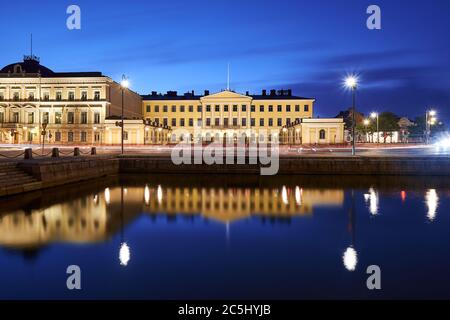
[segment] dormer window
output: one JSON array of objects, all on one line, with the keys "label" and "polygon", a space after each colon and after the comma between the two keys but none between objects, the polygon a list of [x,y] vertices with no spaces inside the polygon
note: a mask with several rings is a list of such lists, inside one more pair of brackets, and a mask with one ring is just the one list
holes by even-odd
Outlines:
[{"label": "dormer window", "polygon": [[21,65],[18,64],[14,66],[14,73],[22,73],[22,69]]}]

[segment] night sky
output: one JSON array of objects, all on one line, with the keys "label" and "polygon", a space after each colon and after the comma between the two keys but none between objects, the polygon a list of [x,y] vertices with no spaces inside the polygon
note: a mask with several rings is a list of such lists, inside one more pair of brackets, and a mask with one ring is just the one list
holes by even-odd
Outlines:
[{"label": "night sky", "polygon": [[[67,1],[41,0],[37,1],[6,1],[2,2],[0,66],[22,60],[22,54],[29,54],[29,34],[33,33],[35,54],[41,58],[41,63],[55,71],[100,71],[116,80],[124,73],[130,78],[132,89],[142,94],[152,91],[176,90],[180,92],[209,89],[214,92],[226,88],[227,63],[231,64],[231,88],[239,92],[258,93],[261,89],[292,88],[295,94],[317,98],[316,115],[323,117],[333,116],[350,105],[350,94],[342,88],[342,78],[348,73],[357,72],[362,83],[358,94],[358,109],[365,112],[390,110],[402,116],[414,117],[423,114],[427,107],[434,107],[445,122],[450,123],[450,0],[376,0],[372,1],[358,0],[265,0],[217,1],[177,0],[155,1],[142,0],[128,1],[79,0]],[[372,4],[380,5],[382,12],[382,30],[367,30],[366,25],[366,8]],[[71,3],[81,6],[81,30],[67,30],[66,25],[66,9]]]}]

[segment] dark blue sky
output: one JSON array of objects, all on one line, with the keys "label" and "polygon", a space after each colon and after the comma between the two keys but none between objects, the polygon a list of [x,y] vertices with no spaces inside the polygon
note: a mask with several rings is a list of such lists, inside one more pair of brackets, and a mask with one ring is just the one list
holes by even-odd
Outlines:
[{"label": "dark blue sky", "polygon": [[[231,88],[239,92],[257,92],[265,88],[292,88],[297,95],[316,97],[316,116],[333,116],[350,105],[350,96],[341,87],[342,78],[349,72],[358,72],[361,80],[358,103],[363,112],[390,110],[411,117],[421,114],[429,106],[435,107],[446,122],[450,122],[450,0],[376,0],[372,1],[358,0],[261,0],[221,1],[211,0],[121,1],[79,0],[67,1],[41,0],[37,1],[9,1],[2,3],[2,17],[0,27],[4,41],[0,53],[0,64],[4,65],[20,60],[23,54],[29,52],[29,34],[33,31],[35,55],[40,56],[42,64],[56,71],[100,71],[118,81],[123,73],[129,76],[133,89],[141,93],[172,90],[218,91],[226,87],[227,62],[231,63]],[[366,29],[366,8],[373,3],[382,8],[382,30],[374,31]],[[70,31],[66,27],[66,9],[71,3],[81,6],[82,29]]]}]

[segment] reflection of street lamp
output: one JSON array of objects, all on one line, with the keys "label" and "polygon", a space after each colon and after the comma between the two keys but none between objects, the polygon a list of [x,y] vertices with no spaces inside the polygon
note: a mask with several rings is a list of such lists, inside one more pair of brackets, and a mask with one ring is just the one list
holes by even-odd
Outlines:
[{"label": "reflection of street lamp", "polygon": [[431,132],[431,126],[436,124],[437,119],[436,118],[437,113],[436,112],[435,110],[428,110],[426,113],[426,119],[425,117],[426,123],[426,142],[428,145],[429,141]]},{"label": "reflection of street lamp", "polygon": [[121,87],[122,89],[122,100],[121,119],[121,152],[123,155],[124,151],[124,90],[128,88],[129,86],[129,82],[125,75],[122,75]]},{"label": "reflection of street lamp", "polygon": [[346,88],[351,90],[352,92],[352,155],[356,155],[355,138],[355,113],[356,95],[356,91],[358,84],[358,80],[356,76],[352,75],[349,75],[345,80],[345,84]]},{"label": "reflection of street lamp", "polygon": [[425,198],[426,204],[428,208],[427,217],[431,222],[435,219],[439,201],[439,198],[435,189],[431,189],[426,192]]},{"label": "reflection of street lamp", "polygon": [[377,139],[377,143],[379,143],[379,114],[376,112],[372,112],[370,116],[372,119],[376,119],[376,123]]},{"label": "reflection of street lamp", "polygon": [[352,238],[351,245],[347,248],[342,257],[345,268],[349,271],[353,271],[356,269],[357,261],[358,263],[357,253],[354,247],[355,243],[355,216],[356,212],[355,205],[354,191],[352,190],[351,196],[352,202],[349,212],[349,230],[351,233]]},{"label": "reflection of street lamp", "polygon": [[124,189],[122,185],[121,190],[121,209],[120,213],[121,221],[121,244],[119,252],[119,255],[120,265],[124,266],[128,266],[127,265],[130,259],[130,249],[124,239],[124,216],[123,218],[124,212]]}]

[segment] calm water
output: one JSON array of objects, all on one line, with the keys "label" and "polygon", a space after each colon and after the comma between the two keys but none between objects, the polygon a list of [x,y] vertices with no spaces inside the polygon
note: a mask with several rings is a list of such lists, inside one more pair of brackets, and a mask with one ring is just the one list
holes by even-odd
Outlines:
[{"label": "calm water", "polygon": [[[138,298],[165,299],[268,298],[272,299],[353,298],[373,299],[388,298],[450,298],[450,183],[444,178],[396,178],[291,176],[283,178],[229,177],[138,176],[117,177],[0,200],[0,298]],[[73,264],[80,266],[82,275],[82,291],[66,290],[66,267]],[[380,265],[382,290],[373,292],[366,288],[366,268],[370,265]]]}]

